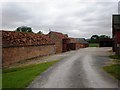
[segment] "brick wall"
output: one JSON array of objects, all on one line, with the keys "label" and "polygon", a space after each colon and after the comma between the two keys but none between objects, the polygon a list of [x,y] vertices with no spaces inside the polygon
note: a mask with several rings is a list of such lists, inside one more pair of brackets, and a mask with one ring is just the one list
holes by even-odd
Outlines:
[{"label": "brick wall", "polygon": [[49,38],[46,36],[42,34],[38,34],[32,33],[22,32],[8,31],[0,31],[1,32],[2,32],[2,62],[3,66],[8,66],[17,62],[18,62],[28,59],[40,56],[44,56],[48,55],[56,53],[55,52],[55,45],[53,41]]},{"label": "brick wall", "polygon": [[62,53],[63,49],[63,44],[61,42],[57,42],[55,43],[56,49],[56,53]]},{"label": "brick wall", "polygon": [[63,50],[63,39],[59,37],[54,33],[50,33],[49,36],[55,43],[56,53],[61,53]]},{"label": "brick wall", "polygon": [[2,60],[3,66],[3,67],[6,66],[8,66],[17,62],[32,58],[40,56],[44,56],[52,54],[56,53],[55,52],[55,46],[53,45],[44,45],[40,46],[33,46],[19,47],[13,47],[3,48],[2,51],[2,58],[3,62]]},{"label": "brick wall", "polygon": [[76,50],[81,48],[81,44],[80,43],[76,43]]},{"label": "brick wall", "polygon": [[115,40],[114,38],[115,44],[115,53],[118,55],[120,55],[120,31],[117,31],[115,34]]}]

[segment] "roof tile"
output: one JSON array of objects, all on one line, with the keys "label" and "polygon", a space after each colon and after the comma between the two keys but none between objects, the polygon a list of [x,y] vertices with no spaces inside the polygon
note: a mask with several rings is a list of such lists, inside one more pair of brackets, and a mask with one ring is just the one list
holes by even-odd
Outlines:
[{"label": "roof tile", "polygon": [[8,31],[2,31],[2,45],[3,47],[18,46],[24,46],[37,45],[41,45],[54,44],[54,43],[51,39],[44,35],[31,33],[22,32]]},{"label": "roof tile", "polygon": [[59,38],[64,39],[64,38],[68,38],[68,36],[69,35],[58,32],[51,31],[50,33],[52,33],[56,34]]}]

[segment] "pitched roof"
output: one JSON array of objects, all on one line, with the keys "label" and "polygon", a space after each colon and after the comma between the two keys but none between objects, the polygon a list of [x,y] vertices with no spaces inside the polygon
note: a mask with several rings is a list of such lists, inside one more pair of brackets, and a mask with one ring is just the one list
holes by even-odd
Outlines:
[{"label": "pitched roof", "polygon": [[88,42],[83,38],[76,38],[76,40],[82,44],[88,44]]},{"label": "pitched roof", "polygon": [[54,43],[51,39],[44,35],[37,34],[31,33],[22,32],[8,31],[2,31],[2,46],[4,47],[19,46],[26,46],[41,45],[45,45],[54,44]]},{"label": "pitched roof", "polygon": [[49,34],[52,33],[56,35],[60,38],[62,39],[67,38],[69,37],[67,36],[69,35],[58,32],[50,31]]},{"label": "pitched roof", "polygon": [[69,37],[69,41],[70,39],[69,43],[80,43],[74,38]]}]

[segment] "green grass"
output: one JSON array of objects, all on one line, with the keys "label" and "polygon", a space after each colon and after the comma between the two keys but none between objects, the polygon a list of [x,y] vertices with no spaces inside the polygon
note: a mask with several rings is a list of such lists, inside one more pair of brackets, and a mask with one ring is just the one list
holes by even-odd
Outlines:
[{"label": "green grass", "polygon": [[99,47],[99,44],[97,43],[91,43],[90,42],[89,47]]},{"label": "green grass", "polygon": [[118,64],[113,64],[109,66],[104,66],[103,69],[109,73],[117,79],[120,80],[120,65]]},{"label": "green grass", "polygon": [[110,55],[109,57],[115,60],[112,60],[112,61],[111,65],[107,66],[104,66],[103,69],[107,72],[109,73],[117,79],[120,80],[120,55]]},{"label": "green grass", "polygon": [[57,61],[48,62],[39,64],[26,66],[17,68],[5,69],[3,70],[2,79],[2,87],[5,88],[24,88],[29,85],[31,81],[33,81],[36,77],[37,76],[47,69],[52,65],[58,61],[56,60]]},{"label": "green grass", "polygon": [[0,72],[0,90],[2,89],[2,74]]},{"label": "green grass", "polygon": [[110,58],[115,59],[116,59],[120,60],[120,55],[110,55]]}]

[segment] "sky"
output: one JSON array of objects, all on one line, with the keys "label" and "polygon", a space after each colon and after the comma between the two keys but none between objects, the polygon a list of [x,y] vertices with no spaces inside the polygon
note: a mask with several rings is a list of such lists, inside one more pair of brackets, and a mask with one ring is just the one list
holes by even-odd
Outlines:
[{"label": "sky", "polygon": [[36,32],[41,31],[46,34],[49,32],[49,28],[52,31],[61,32],[70,36],[68,37],[83,38],[89,38],[93,35],[97,34],[98,35],[105,35],[112,36],[112,14],[117,14],[118,12],[118,1],[120,0],[28,0],[1,0],[0,3],[0,21],[1,19],[0,25],[0,29],[3,30],[12,31],[21,26],[27,26],[32,28],[33,32]]}]

